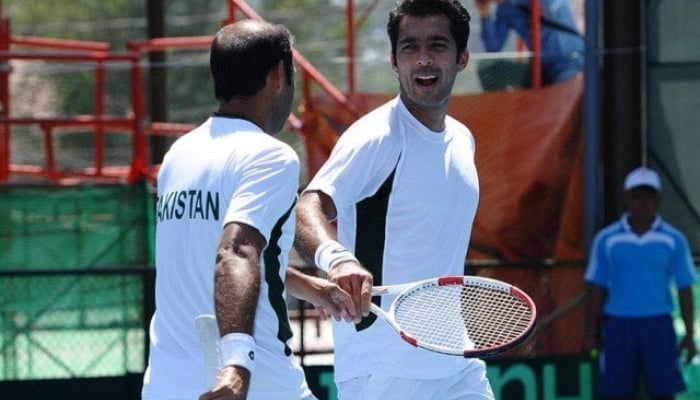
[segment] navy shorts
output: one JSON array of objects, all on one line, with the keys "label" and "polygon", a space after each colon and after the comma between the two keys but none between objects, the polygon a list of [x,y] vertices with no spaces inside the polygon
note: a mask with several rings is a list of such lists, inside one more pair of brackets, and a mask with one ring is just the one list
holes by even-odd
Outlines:
[{"label": "navy shorts", "polygon": [[598,393],[613,397],[632,396],[636,394],[640,384],[640,379],[643,379],[648,392],[656,396],[667,396],[682,392],[686,389],[681,369],[681,363],[677,340],[671,316],[666,315],[646,318],[634,318],[606,317],[603,333],[603,350],[599,358]]}]

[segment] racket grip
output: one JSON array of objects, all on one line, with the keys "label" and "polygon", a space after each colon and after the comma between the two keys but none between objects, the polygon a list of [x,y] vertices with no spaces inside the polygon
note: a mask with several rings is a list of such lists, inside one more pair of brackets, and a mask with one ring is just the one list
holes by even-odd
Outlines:
[{"label": "racket grip", "polygon": [[211,389],[217,384],[219,374],[221,370],[221,361],[219,347],[220,336],[216,319],[214,315],[208,314],[203,314],[195,317],[195,324],[198,334],[202,351],[204,356],[205,370],[208,383]]}]

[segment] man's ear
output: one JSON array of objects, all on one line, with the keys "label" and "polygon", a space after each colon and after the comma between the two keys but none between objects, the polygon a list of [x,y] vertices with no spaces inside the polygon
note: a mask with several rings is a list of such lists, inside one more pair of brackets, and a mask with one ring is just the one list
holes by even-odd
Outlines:
[{"label": "man's ear", "polygon": [[392,52],[390,58],[391,66],[392,64],[392,68],[398,75],[398,70],[395,53]]},{"label": "man's ear", "polygon": [[279,89],[286,84],[286,75],[284,69],[284,65],[283,61],[279,61],[275,67],[271,68],[267,78],[269,83],[271,83],[275,89]]},{"label": "man's ear", "polygon": [[465,69],[468,63],[469,57],[469,52],[466,48],[462,53],[459,54],[457,62],[458,64],[458,71],[461,71]]}]

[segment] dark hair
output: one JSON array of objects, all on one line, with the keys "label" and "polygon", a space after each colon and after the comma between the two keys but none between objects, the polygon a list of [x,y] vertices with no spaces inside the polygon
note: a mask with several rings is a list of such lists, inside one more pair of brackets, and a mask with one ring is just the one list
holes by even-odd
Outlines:
[{"label": "dark hair", "polygon": [[396,53],[400,22],[406,16],[419,17],[441,15],[447,17],[450,22],[450,31],[456,43],[458,56],[466,49],[470,33],[470,28],[469,23],[471,18],[468,11],[456,0],[398,0],[396,6],[390,13],[387,25],[387,30],[391,43],[391,48],[392,54]]},{"label": "dark hair", "polygon": [[244,20],[223,27],[217,32],[211,45],[210,62],[210,69],[213,81],[216,100],[226,102],[237,96],[250,96],[258,92],[264,87],[267,73],[282,60],[287,80],[291,84],[293,77],[293,59],[292,55],[293,37],[290,31],[284,26],[255,20]]}]

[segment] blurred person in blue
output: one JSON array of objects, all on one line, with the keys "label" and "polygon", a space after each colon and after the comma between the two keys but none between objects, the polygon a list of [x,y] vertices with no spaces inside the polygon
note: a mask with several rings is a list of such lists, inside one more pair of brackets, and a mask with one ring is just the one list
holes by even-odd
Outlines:
[{"label": "blurred person in blue", "polygon": [[[540,0],[541,9],[542,67],[542,83],[547,85],[566,81],[574,77],[583,70],[584,64],[583,54],[585,46],[583,37],[578,29],[572,8],[569,0]],[[485,50],[489,52],[495,52],[500,51],[504,48],[511,30],[516,32],[520,39],[524,41],[529,49],[533,49],[531,26],[531,0],[474,0],[481,17],[481,36]],[[530,74],[526,73],[525,87],[530,85]]]},{"label": "blurred person in blue", "polygon": [[[600,350],[597,391],[610,399],[636,399],[640,385],[640,378],[644,380],[646,390],[653,400],[669,400],[687,389],[681,370],[681,357],[685,351],[685,362],[689,362],[698,354],[694,339],[694,305],[692,285],[698,280],[686,236],[662,219],[658,212],[661,201],[661,182],[657,173],[647,167],[640,167],[629,173],[624,182],[624,199],[626,211],[619,220],[599,231],[594,240],[585,277],[589,288],[590,302],[588,327],[592,330],[586,335],[587,350]],[[673,283],[677,288],[681,314],[686,335],[678,344],[672,316],[675,305],[671,289]]]}]

